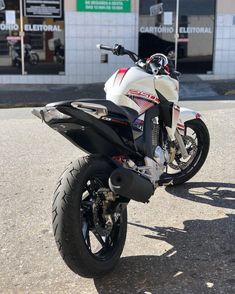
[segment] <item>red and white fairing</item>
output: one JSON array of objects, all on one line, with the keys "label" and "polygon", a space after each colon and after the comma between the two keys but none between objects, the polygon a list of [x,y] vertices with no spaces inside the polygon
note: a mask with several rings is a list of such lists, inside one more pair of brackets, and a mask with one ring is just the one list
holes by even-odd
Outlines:
[{"label": "red and white fairing", "polygon": [[120,69],[106,82],[105,87],[106,95],[106,99],[112,101],[117,105],[122,106],[129,107],[135,110],[140,114],[144,112],[149,108],[155,103],[160,103],[159,97],[157,95],[156,90],[158,91],[165,97],[171,101],[178,101],[179,86],[178,81],[174,80],[169,76],[156,76],[147,73],[138,67],[132,67],[130,68],[126,68]]},{"label": "red and white fairing", "polygon": [[137,66],[129,68],[124,68],[120,69],[109,78],[105,85],[106,99],[111,101],[117,105],[131,108],[137,111],[141,118],[145,111],[150,108],[155,104],[159,104],[160,100],[157,93],[159,93],[169,101],[174,102],[174,106],[172,109],[172,128],[167,128],[168,134],[171,140],[175,140],[175,135],[176,127],[180,132],[184,132],[184,122],[191,119],[197,118],[200,114],[192,110],[184,108],[180,108],[178,104],[179,96],[179,82],[168,75],[155,75],[149,74]]}]

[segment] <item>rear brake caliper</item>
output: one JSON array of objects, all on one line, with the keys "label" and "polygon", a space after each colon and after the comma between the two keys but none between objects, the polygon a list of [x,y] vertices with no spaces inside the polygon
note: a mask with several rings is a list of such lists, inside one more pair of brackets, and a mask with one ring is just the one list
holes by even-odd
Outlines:
[{"label": "rear brake caliper", "polygon": [[114,223],[115,222],[114,215],[112,207],[115,201],[116,201],[116,197],[114,195],[110,190],[105,188],[102,188],[98,190],[96,199],[93,204],[93,217],[94,225],[96,230],[101,236],[108,235],[111,233]]}]

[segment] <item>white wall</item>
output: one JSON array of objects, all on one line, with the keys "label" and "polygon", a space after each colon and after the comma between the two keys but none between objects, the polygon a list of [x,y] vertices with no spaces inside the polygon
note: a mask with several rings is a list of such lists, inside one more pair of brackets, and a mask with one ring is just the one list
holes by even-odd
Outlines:
[{"label": "white wall", "polygon": [[217,15],[216,27],[215,42],[214,65],[214,74],[221,77],[224,75],[228,76],[235,77],[235,23],[233,23],[233,17],[235,17],[235,13],[233,14],[221,14]]},{"label": "white wall", "polygon": [[135,12],[129,13],[94,13],[71,11],[65,12],[65,26],[66,66],[65,70],[66,74],[63,76],[53,75],[55,76],[47,75],[40,76],[32,75],[21,76],[11,75],[0,75],[0,83],[13,83],[58,84],[78,84],[98,82],[105,82],[110,75],[120,67],[130,66],[132,63],[128,57],[117,57],[109,53],[109,62],[101,65],[100,60],[101,51],[96,48],[96,43],[103,43],[111,46],[118,43],[133,51],[138,53],[138,16]]},{"label": "white wall", "polygon": [[[115,71],[120,67],[124,67],[132,64],[128,57],[118,57],[106,51],[100,51],[96,49],[96,44],[100,43],[112,46],[116,43],[120,44],[133,51],[138,52],[137,18],[135,13],[97,13],[67,12],[66,17],[66,50],[67,66],[66,71],[69,76],[69,81],[73,83],[75,82],[82,83],[103,82]],[[102,53],[109,53],[109,60],[107,64],[101,64],[100,57]]]}]

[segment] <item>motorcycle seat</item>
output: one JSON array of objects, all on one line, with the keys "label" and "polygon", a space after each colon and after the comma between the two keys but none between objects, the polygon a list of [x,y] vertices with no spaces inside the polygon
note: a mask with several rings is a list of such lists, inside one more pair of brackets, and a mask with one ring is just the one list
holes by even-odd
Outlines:
[{"label": "motorcycle seat", "polygon": [[103,99],[81,99],[80,102],[86,102],[103,105],[104,106],[107,108],[109,113],[112,114],[120,116],[127,119],[131,122],[133,122],[135,118],[139,117],[138,116],[138,112],[128,107],[120,106],[117,105],[111,101]]},{"label": "motorcycle seat", "polygon": [[65,101],[54,103],[53,104],[54,106],[65,105],[71,104],[71,102],[77,102],[75,101],[84,102],[98,104],[106,107],[110,115],[116,115],[128,120],[132,123],[138,116],[138,112],[128,107],[119,106],[114,103],[111,101],[103,99],[90,99],[86,98],[88,99],[82,99],[70,101]]}]

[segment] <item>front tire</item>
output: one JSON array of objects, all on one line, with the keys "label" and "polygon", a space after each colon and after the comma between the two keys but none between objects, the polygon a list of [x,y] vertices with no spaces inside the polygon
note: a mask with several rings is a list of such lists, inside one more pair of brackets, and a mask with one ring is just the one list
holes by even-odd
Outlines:
[{"label": "front tire", "polygon": [[[194,135],[188,136],[186,133],[183,137],[183,141],[186,137],[189,141],[191,140],[191,143],[195,140],[194,146],[192,148],[192,143],[187,149],[187,145],[186,148],[190,154],[195,148],[195,153],[192,158],[189,158],[189,163],[182,161],[181,154],[178,154],[175,161],[172,165],[173,169],[178,169],[178,173],[168,173],[168,176],[173,179],[173,185],[177,185],[182,184],[189,180],[200,170],[204,163],[207,157],[209,150],[210,142],[210,138],[208,130],[204,122],[200,119],[195,119],[185,122],[185,132],[187,132],[187,129],[191,129]],[[192,137],[195,136],[195,138]]]},{"label": "front tire", "polygon": [[[70,164],[59,180],[58,185],[55,191],[52,213],[53,217],[53,227],[54,235],[58,249],[64,261],[71,270],[83,277],[92,278],[100,277],[112,270],[118,262],[125,243],[127,227],[127,208],[121,206],[121,210],[118,217],[115,213],[115,220],[112,227],[107,230],[103,217],[104,213],[102,203],[102,195],[98,194],[103,189],[108,189],[108,178],[115,167],[104,159],[96,156],[91,156],[82,158],[77,161]],[[96,241],[101,248],[95,249],[92,243]]]}]

